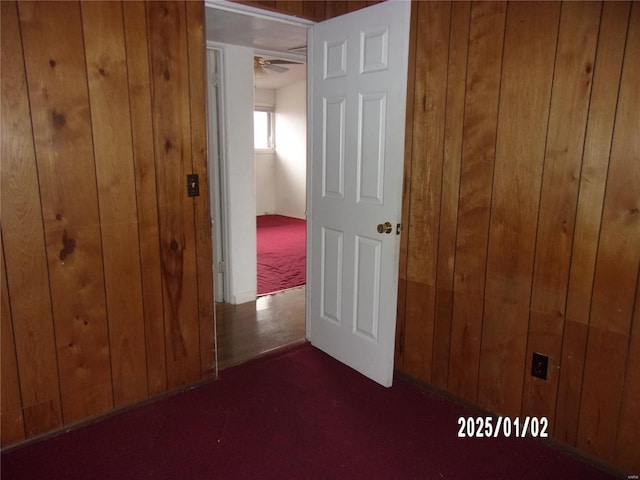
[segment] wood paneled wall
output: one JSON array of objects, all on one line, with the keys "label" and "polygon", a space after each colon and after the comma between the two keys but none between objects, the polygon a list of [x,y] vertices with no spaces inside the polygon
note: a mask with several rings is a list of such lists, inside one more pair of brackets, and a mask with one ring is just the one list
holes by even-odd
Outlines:
[{"label": "wood paneled wall", "polygon": [[[640,126],[640,4],[625,2],[505,2],[418,2],[414,6],[411,60],[408,149],[399,305],[397,368],[406,374],[498,414],[514,416],[547,416],[553,437],[633,473],[640,471]],[[548,380],[530,376],[533,351],[550,356]]]},{"label": "wood paneled wall", "polygon": [[351,12],[378,3],[384,0],[315,0],[311,1],[307,0],[232,0],[234,1],[251,6],[299,17],[315,21],[321,21]]},{"label": "wood paneled wall", "polygon": [[[203,5],[196,2],[2,2],[2,162],[1,166],[2,260],[2,402],[1,417],[3,446],[77,422],[214,375],[215,369],[211,244],[206,163],[206,121]],[[186,196],[186,173],[200,173],[200,197],[193,199]]]}]

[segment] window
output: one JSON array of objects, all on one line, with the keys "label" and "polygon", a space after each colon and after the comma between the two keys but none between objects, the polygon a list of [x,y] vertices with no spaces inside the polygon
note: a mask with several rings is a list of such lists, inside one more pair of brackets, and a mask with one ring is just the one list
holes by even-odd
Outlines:
[{"label": "window", "polygon": [[257,150],[273,150],[275,146],[274,112],[272,107],[256,107],[254,111],[254,148]]}]

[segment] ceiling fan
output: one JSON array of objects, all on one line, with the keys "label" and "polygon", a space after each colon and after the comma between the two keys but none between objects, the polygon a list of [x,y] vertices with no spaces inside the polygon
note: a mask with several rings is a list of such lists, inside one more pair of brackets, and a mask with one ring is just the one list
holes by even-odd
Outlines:
[{"label": "ceiling fan", "polygon": [[256,77],[261,78],[267,75],[267,70],[273,71],[279,73],[283,73],[289,70],[289,68],[281,66],[287,64],[301,64],[301,62],[292,61],[288,60],[270,59],[266,59],[260,56],[254,56],[254,73]]}]

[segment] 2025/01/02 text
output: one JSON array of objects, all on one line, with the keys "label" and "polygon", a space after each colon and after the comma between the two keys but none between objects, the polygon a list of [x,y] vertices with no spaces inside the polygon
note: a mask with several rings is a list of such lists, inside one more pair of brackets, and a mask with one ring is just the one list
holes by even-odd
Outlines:
[{"label": "2025/01/02 text", "polygon": [[500,436],[508,438],[512,437],[519,438],[529,437],[540,438],[548,438],[548,417],[533,417],[527,416],[522,418],[518,417],[513,418],[500,416],[498,417],[485,416],[483,417],[459,417],[457,422],[459,427],[458,432],[458,438],[496,438]]}]

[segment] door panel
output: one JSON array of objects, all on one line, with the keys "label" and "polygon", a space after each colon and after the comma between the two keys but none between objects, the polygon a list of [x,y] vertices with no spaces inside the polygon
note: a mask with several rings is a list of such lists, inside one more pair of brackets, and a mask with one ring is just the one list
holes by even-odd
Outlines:
[{"label": "door panel", "polygon": [[385,2],[374,6],[315,25],[310,36],[310,177],[309,216],[308,337],[314,345],[383,385],[390,386],[392,381],[398,272],[399,237],[395,231],[400,218],[404,149],[404,134],[410,3],[406,2]]}]

